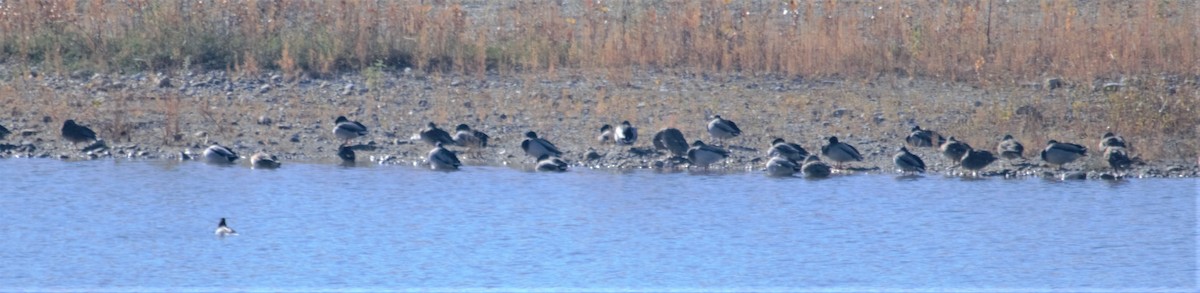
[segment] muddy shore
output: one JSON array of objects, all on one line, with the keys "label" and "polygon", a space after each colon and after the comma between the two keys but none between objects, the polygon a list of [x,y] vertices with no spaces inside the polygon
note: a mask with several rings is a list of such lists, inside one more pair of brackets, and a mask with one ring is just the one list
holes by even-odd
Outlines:
[{"label": "muddy shore", "polygon": [[[738,123],[744,134],[725,143],[733,155],[717,169],[759,172],[763,167],[770,141],[779,136],[817,153],[831,134],[858,147],[866,160],[847,164],[856,173],[898,173],[891,159],[914,124],[959,138],[978,148],[992,151],[1004,133],[1011,133],[1026,146],[1025,160],[1000,160],[984,169],[983,176],[1056,176],[1079,172],[1093,179],[1112,173],[1097,146],[1101,129],[1113,129],[1112,124],[1032,131],[1026,123],[991,125],[980,117],[997,108],[1014,108],[1022,99],[1050,100],[1067,96],[1036,86],[1015,85],[999,89],[904,78],[857,81],[827,79],[695,75],[686,73],[634,73],[620,81],[580,72],[532,76],[484,76],[429,75],[412,71],[341,75],[334,77],[287,77],[271,72],[253,75],[234,75],[221,71],[202,72],[107,74],[79,71],[61,75],[29,72],[10,65],[0,67],[0,93],[5,107],[0,124],[13,132],[0,141],[0,156],[11,159],[28,157],[79,160],[115,158],[178,160],[185,154],[198,154],[213,141],[228,146],[245,159],[257,151],[272,153],[287,162],[338,163],[337,148],[342,142],[333,136],[334,119],[342,114],[367,126],[370,134],[352,141],[360,164],[420,165],[431,147],[414,137],[430,121],[453,133],[453,126],[464,123],[493,137],[487,148],[476,154],[459,153],[467,165],[530,166],[535,162],[519,148],[524,132],[532,130],[556,144],[575,168],[687,168],[668,159],[665,151],[655,151],[650,139],[657,130],[670,126],[680,129],[688,140],[711,140],[704,127],[715,113]],[[1195,137],[1180,137],[1178,141],[1145,142],[1128,135],[1136,162],[1127,177],[1200,177],[1195,150],[1181,149],[1194,144]],[[1059,170],[1037,158],[1047,138],[1087,145],[1089,155]],[[625,119],[639,128],[639,139],[633,147],[602,144],[596,140],[601,124],[617,125]],[[59,128],[67,118],[94,129],[103,140],[103,144],[72,144],[61,137]],[[933,148],[909,148],[927,162],[930,174],[962,172]],[[1141,156],[1138,150],[1157,150],[1154,157]],[[602,157],[590,160],[585,155],[593,151]]]}]

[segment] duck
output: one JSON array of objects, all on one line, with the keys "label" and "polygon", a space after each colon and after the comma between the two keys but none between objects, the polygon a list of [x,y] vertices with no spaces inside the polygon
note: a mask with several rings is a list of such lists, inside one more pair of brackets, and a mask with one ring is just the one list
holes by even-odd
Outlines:
[{"label": "duck", "polygon": [[455,130],[456,132],[453,138],[454,142],[459,146],[466,147],[469,151],[473,151],[478,156],[483,148],[487,147],[490,136],[480,131],[471,129],[467,124],[459,124]]},{"label": "duck", "polygon": [[940,146],[940,150],[944,156],[946,158],[956,163],[960,162],[963,156],[968,152],[973,149],[969,144],[959,141],[953,136],[950,136],[947,141]]},{"label": "duck", "polygon": [[614,141],[619,145],[633,145],[636,141],[638,136],[637,132],[637,128],[631,125],[630,121],[623,121],[621,125],[617,127],[614,133]]},{"label": "duck", "polygon": [[267,153],[262,151],[259,151],[250,157],[252,168],[257,169],[272,169],[279,168],[281,164],[276,156]]},{"label": "duck", "polygon": [[237,235],[237,232],[227,226],[225,218],[221,218],[217,228],[216,228],[214,233],[218,236],[228,236]]},{"label": "duck", "polygon": [[1110,146],[1105,149],[1104,157],[1111,168],[1116,172],[1120,172],[1129,170],[1133,162],[1130,158],[1126,148],[1117,146]]},{"label": "duck", "polygon": [[[919,125],[914,125],[911,130],[912,132],[906,137],[906,141],[910,146],[919,147],[928,147],[939,146],[945,142],[945,138],[931,130],[921,129]],[[936,138],[937,144],[933,144]]]},{"label": "duck", "polygon": [[544,155],[539,156],[536,163],[535,168],[538,171],[561,172],[566,171],[568,167],[568,164],[560,158],[556,156],[551,156],[547,154],[542,154]]},{"label": "duck", "polygon": [[652,141],[656,149],[669,151],[673,156],[682,158],[686,156],[687,152],[690,147],[683,135],[682,132],[675,128],[664,128],[655,134]]},{"label": "duck", "polygon": [[1124,148],[1127,147],[1126,142],[1121,136],[1118,136],[1111,132],[1107,132],[1102,135],[1099,145],[1099,149],[1104,149],[1110,147],[1120,147]]},{"label": "duck", "polygon": [[426,128],[420,131],[419,136],[421,140],[431,145],[435,145],[439,143],[447,145],[454,144],[453,136],[452,138],[449,133],[437,127],[437,125],[433,122],[428,122]]},{"label": "duck", "polygon": [[901,146],[896,154],[894,155],[893,160],[894,164],[901,170],[902,174],[906,174],[910,172],[923,173],[926,171],[926,166],[922,159],[916,155],[911,153],[905,146]]},{"label": "duck", "polygon": [[794,161],[784,157],[774,156],[766,163],[766,171],[768,176],[777,177],[788,177],[793,175],[801,170],[799,165]]},{"label": "duck", "polygon": [[713,163],[723,160],[729,156],[728,151],[714,146],[708,145],[699,140],[693,142],[692,146],[687,152],[687,159],[694,165],[701,167],[706,168]]},{"label": "duck", "polygon": [[88,127],[77,124],[73,119],[69,119],[64,122],[61,131],[61,136],[65,139],[73,144],[92,141],[97,139],[96,133]]},{"label": "duck", "polygon": [[836,136],[830,136],[828,139],[828,144],[821,147],[822,155],[834,161],[835,163],[835,168],[841,169],[841,164],[845,162],[854,161],[862,161],[863,157],[856,148],[849,144],[840,142]]},{"label": "duck", "polygon": [[1072,143],[1064,143],[1053,140],[1049,140],[1046,147],[1041,153],[1042,160],[1046,162],[1058,166],[1061,170],[1064,164],[1072,162],[1081,157],[1086,156],[1087,149],[1084,146]]},{"label": "duck", "polygon": [[732,121],[724,119],[719,115],[714,115],[712,120],[708,123],[707,128],[708,133],[715,139],[719,141],[732,138],[740,135],[741,131],[736,124]]},{"label": "duck", "polygon": [[534,158],[538,158],[543,155],[554,156],[561,156],[562,152],[553,144],[546,140],[538,137],[538,135],[533,131],[529,131],[525,133],[526,139],[522,141],[521,146],[527,155]]},{"label": "duck", "polygon": [[222,146],[215,142],[203,152],[203,156],[206,162],[212,164],[227,165],[232,164],[239,158],[237,154],[229,148]]},{"label": "duck", "polygon": [[614,131],[612,126],[608,124],[603,124],[600,129],[600,133],[597,137],[597,141],[602,145],[607,144],[614,141],[613,139],[614,135]]},{"label": "duck", "polygon": [[973,172],[977,176],[979,171],[997,160],[997,157],[989,151],[983,150],[977,150],[971,149],[961,158],[960,164],[962,168]]},{"label": "duck", "polygon": [[821,161],[817,155],[814,154],[807,157],[801,169],[804,176],[810,178],[823,178],[828,177],[831,173],[831,167],[827,164]]},{"label": "duck", "polygon": [[344,141],[343,145],[349,144],[350,140],[369,134],[366,126],[356,121],[350,121],[344,116],[339,116],[335,121],[335,125],[333,132],[337,138]]},{"label": "duck", "polygon": [[433,170],[457,170],[462,164],[455,153],[445,148],[444,147],[442,142],[436,142],[434,148],[428,153],[427,160]]},{"label": "duck", "polygon": [[808,151],[803,148],[798,144],[786,142],[784,138],[776,138],[771,143],[771,147],[768,151],[768,156],[773,157],[780,156],[793,161],[802,161],[809,155]]},{"label": "duck", "polygon": [[356,159],[356,155],[352,147],[345,145],[339,147],[337,154],[338,157],[343,160],[344,163],[353,163]]},{"label": "duck", "polygon": [[1024,159],[1023,155],[1024,149],[1023,145],[1010,134],[1006,134],[1003,138],[997,145],[997,153],[1003,158],[1009,160]]}]

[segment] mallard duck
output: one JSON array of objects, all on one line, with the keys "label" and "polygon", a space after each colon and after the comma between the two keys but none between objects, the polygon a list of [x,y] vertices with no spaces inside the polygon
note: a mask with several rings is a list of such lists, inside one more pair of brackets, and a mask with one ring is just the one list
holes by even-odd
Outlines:
[{"label": "mallard duck", "polygon": [[233,164],[239,157],[235,152],[228,148],[220,145],[215,142],[203,152],[203,157],[207,163],[225,165]]},{"label": "mallard duck", "polygon": [[1061,169],[1066,164],[1072,162],[1081,157],[1086,155],[1087,148],[1081,145],[1070,143],[1061,143],[1055,140],[1049,140],[1046,147],[1041,153],[1041,158],[1048,163],[1056,165]]},{"label": "mallard duck", "polygon": [[805,177],[812,178],[823,178],[828,177],[831,173],[831,169],[829,165],[821,161],[817,155],[810,155],[805,161],[805,162],[801,169]]},{"label": "mallard duck", "polygon": [[636,142],[637,138],[637,128],[631,125],[629,121],[623,121],[621,125],[617,127],[614,133],[614,141],[619,145],[632,145]]},{"label": "mallard duck", "polygon": [[1110,146],[1105,149],[1104,156],[1110,167],[1116,172],[1121,172],[1130,169],[1133,162],[1130,158],[1126,148],[1117,146]]},{"label": "mallard duck", "polygon": [[445,148],[444,147],[442,142],[436,142],[434,148],[428,153],[427,160],[433,170],[457,170],[462,164],[455,153]]},{"label": "mallard duck", "polygon": [[926,166],[922,159],[909,151],[905,146],[901,146],[898,150],[893,159],[894,163],[901,171],[904,175],[910,172],[922,173],[926,171]]},{"label": "mallard duck", "polygon": [[741,131],[736,124],[732,121],[724,119],[719,115],[713,115],[714,119],[709,122],[707,126],[707,130],[712,137],[713,138],[719,141],[735,137],[741,134]]},{"label": "mallard duck", "polygon": [[1126,142],[1121,136],[1118,136],[1111,132],[1106,132],[1102,137],[1099,144],[1100,149],[1104,149],[1108,147],[1120,147],[1124,148],[1127,147]]},{"label": "mallard duck", "polygon": [[367,127],[358,122],[349,120],[344,116],[339,116],[335,121],[335,125],[333,132],[337,138],[343,140],[344,144],[349,144],[350,140],[367,135],[368,133]]},{"label": "mallard duck", "polygon": [[454,144],[453,136],[452,138],[449,133],[437,127],[434,122],[429,122],[426,127],[426,128],[420,131],[419,136],[421,140],[431,145],[436,145],[438,142],[446,145]]},{"label": "mallard duck", "polygon": [[544,155],[539,156],[535,167],[537,171],[543,171],[562,172],[567,170],[568,164],[560,158],[556,156],[551,156],[547,154],[542,154]]},{"label": "mallard duck", "polygon": [[261,151],[256,153],[251,156],[251,160],[252,168],[259,169],[273,169],[278,168],[282,165],[275,156]]},{"label": "mallard duck", "polygon": [[603,124],[600,129],[600,133],[597,137],[597,141],[602,145],[607,144],[613,141],[614,134],[613,127],[608,124]]},{"label": "mallard duck", "polygon": [[346,163],[353,163],[356,159],[356,155],[351,146],[343,145],[339,147],[337,155]]},{"label": "mallard duck", "polygon": [[521,146],[527,155],[531,157],[538,158],[543,155],[554,156],[561,156],[562,152],[553,144],[546,140],[538,137],[536,133],[532,131],[525,132],[526,139],[522,141]]},{"label": "mallard duck", "polygon": [[768,176],[781,177],[788,177],[800,171],[800,166],[794,161],[783,157],[775,156],[770,159],[766,164],[766,171]]},{"label": "mallard duck", "polygon": [[687,155],[688,160],[694,165],[706,168],[713,163],[723,160],[729,155],[726,150],[713,146],[708,145],[697,139],[692,145],[692,147],[688,150]]},{"label": "mallard duck", "polygon": [[841,164],[845,162],[854,161],[862,161],[863,158],[857,149],[849,144],[840,142],[836,136],[832,136],[828,138],[828,143],[822,147],[822,154],[835,162],[835,167],[841,170]]},{"label": "mallard duck", "polygon": [[665,128],[656,133],[653,138],[653,143],[657,150],[667,150],[676,157],[682,157],[686,156],[689,146],[681,131],[674,128]]},{"label": "mallard duck", "polygon": [[73,144],[92,141],[97,139],[96,133],[91,128],[77,124],[73,119],[69,119],[64,122],[61,131],[61,136],[65,139]]},{"label": "mallard duck", "polygon": [[951,135],[945,143],[940,146],[940,150],[946,158],[958,164],[966,153],[973,149],[970,145],[964,142],[959,141]]},{"label": "mallard duck", "polygon": [[1001,157],[1010,160],[1019,159],[1023,159],[1024,146],[1021,143],[1013,138],[1010,134],[1006,134],[1003,138],[997,145],[997,152]]},{"label": "mallard duck", "polygon": [[990,152],[985,150],[975,150],[971,149],[962,158],[960,164],[963,169],[969,170],[978,176],[978,172],[998,159]]},{"label": "mallard duck", "polygon": [[922,129],[918,126],[914,126],[911,131],[912,131],[906,138],[906,142],[910,145],[916,147],[928,147],[939,146],[945,142],[945,138],[931,130],[926,130]]},{"label": "mallard duck", "polygon": [[783,138],[776,138],[771,143],[771,147],[768,151],[768,156],[773,157],[780,156],[793,161],[801,161],[807,158],[809,154],[808,151],[803,148],[798,144],[786,142]]}]

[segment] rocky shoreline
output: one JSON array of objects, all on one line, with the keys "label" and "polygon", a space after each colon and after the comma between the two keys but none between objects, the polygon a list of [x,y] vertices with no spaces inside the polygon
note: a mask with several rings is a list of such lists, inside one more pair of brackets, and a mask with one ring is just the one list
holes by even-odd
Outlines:
[{"label": "rocky shoreline", "polygon": [[[688,140],[711,140],[704,127],[716,113],[736,122],[746,133],[725,143],[732,155],[714,170],[761,172],[765,165],[770,141],[779,136],[817,153],[831,134],[856,146],[866,159],[847,164],[852,172],[898,174],[891,160],[913,124],[929,129],[953,128],[976,113],[969,108],[996,97],[1040,91],[1019,86],[1004,91],[910,79],[859,83],[844,80],[730,76],[716,77],[676,73],[639,73],[621,82],[579,72],[547,76],[479,77],[428,75],[412,71],[377,74],[346,74],[330,78],[286,77],[276,71],[254,75],[234,75],[221,71],[206,72],[107,74],[79,71],[64,75],[31,74],[8,65],[0,68],[6,113],[0,123],[12,132],[0,141],[0,157],[81,160],[120,158],[176,160],[201,153],[212,142],[227,146],[245,158],[261,150],[288,162],[337,163],[340,140],[333,136],[334,118],[344,115],[367,126],[369,134],[352,141],[359,163],[421,165],[431,147],[415,135],[431,121],[453,134],[453,126],[464,123],[493,137],[487,148],[478,153],[459,153],[466,165],[533,166],[534,160],[525,156],[520,146],[525,131],[536,131],[565,151],[563,156],[574,168],[687,168],[686,163],[668,158],[667,151],[655,150],[650,140],[657,130],[668,127],[679,128]],[[1012,133],[1025,144],[1025,159],[1012,161],[1001,159],[981,171],[980,176],[1073,178],[1108,178],[1113,176],[1097,146],[1099,134],[1080,133],[1057,139],[1089,146],[1088,155],[1060,170],[1036,159],[1045,142],[1029,140],[1030,135]],[[1124,177],[1199,177],[1200,168],[1194,158],[1142,160],[1135,151],[1133,168]],[[640,137],[632,147],[603,144],[596,139],[602,124],[616,125],[626,119],[639,129]],[[914,106],[887,108],[889,103],[922,96],[952,105],[967,105],[964,110],[944,109],[933,118],[916,117]],[[103,142],[75,145],[61,138],[59,128],[67,118],[96,130]],[[909,148],[928,163],[928,173],[961,174],[961,170],[932,148]],[[978,148],[993,151],[1002,132],[957,134]],[[842,99],[838,95],[863,97],[861,101]]]}]

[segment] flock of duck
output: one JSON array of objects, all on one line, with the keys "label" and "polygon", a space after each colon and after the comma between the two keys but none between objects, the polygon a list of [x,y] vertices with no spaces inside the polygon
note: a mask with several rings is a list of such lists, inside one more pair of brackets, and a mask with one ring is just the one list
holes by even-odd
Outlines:
[{"label": "flock of duck", "polygon": [[[914,126],[902,146],[898,147],[892,161],[902,174],[923,173],[927,169],[923,158],[909,151],[908,147],[935,147],[956,166],[975,174],[1000,158],[1009,160],[1024,159],[1025,147],[1010,135],[1005,135],[995,148],[996,152],[977,149],[953,137],[946,138],[936,132]],[[831,135],[820,149],[820,153],[811,153],[799,145],[777,138],[772,141],[764,169],[769,176],[792,176],[798,173],[806,177],[825,177],[842,168],[845,163],[864,160],[862,154],[852,145]],[[445,148],[449,146],[463,147],[465,155],[482,155],[482,150],[488,146],[489,135],[471,128],[465,124],[458,125],[453,135],[431,122],[418,133],[420,140],[432,146],[426,157],[428,166],[436,170],[456,170],[463,165],[456,152]],[[701,168],[723,161],[730,155],[729,151],[717,145],[711,145],[699,140],[688,143],[682,132],[675,128],[666,128],[657,132],[651,140],[655,148],[669,152],[674,160]],[[561,158],[563,152],[551,142],[538,136],[535,131],[527,131],[520,145],[526,155],[536,159],[534,169],[540,171],[566,171],[569,164]],[[368,127],[339,115],[331,132],[342,142],[338,149],[338,157],[347,162],[353,162],[356,156],[349,144],[353,139],[368,135]],[[1087,155],[1087,148],[1078,144],[1049,140],[1040,154],[1041,160],[1060,168]],[[1117,172],[1128,170],[1132,164],[1125,140],[1109,131],[1102,136],[1099,145],[1109,166]],[[602,144],[633,145],[638,139],[638,129],[627,120],[616,127],[602,125],[597,141]],[[719,143],[743,134],[737,124],[718,115],[714,115],[706,128],[711,137]],[[61,129],[61,137],[74,144],[98,140],[96,133],[88,127],[78,124],[73,120],[65,120]],[[202,154],[203,161],[215,164],[233,164],[240,157],[233,150],[214,142]],[[281,164],[275,156],[260,151],[250,157],[252,168],[278,168]],[[9,134],[9,130],[0,125],[0,139]],[[832,167],[822,161],[821,156],[833,162]],[[185,153],[182,159],[191,159]],[[588,154],[589,160],[596,154]]]}]

